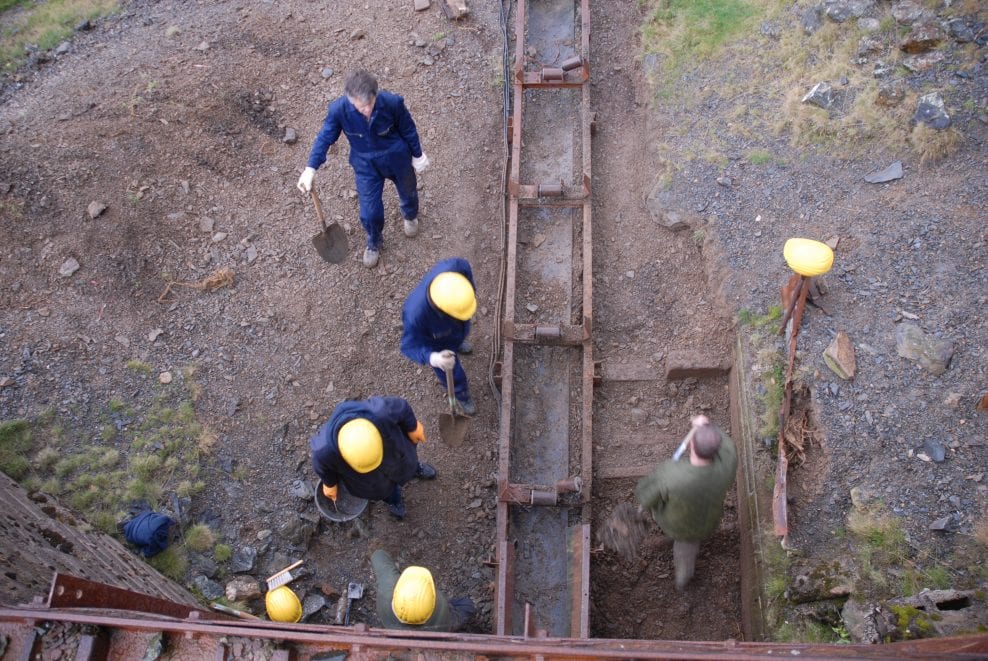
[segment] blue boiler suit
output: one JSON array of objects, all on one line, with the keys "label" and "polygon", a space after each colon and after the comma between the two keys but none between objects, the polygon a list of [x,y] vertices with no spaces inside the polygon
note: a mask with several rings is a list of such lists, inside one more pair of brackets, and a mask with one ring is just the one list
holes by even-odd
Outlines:
[{"label": "blue boiler suit", "polygon": [[[382,500],[391,504],[402,503],[400,486],[414,478],[419,465],[416,446],[407,435],[416,429],[418,422],[408,401],[398,397],[373,396],[366,400],[346,400],[335,408],[330,418],[310,440],[311,460],[315,472],[326,486],[332,487],[342,481],[349,493],[370,500]],[[359,473],[349,466],[339,452],[338,435],[341,426],[356,418],[365,418],[372,422],[381,434],[383,445],[383,462],[375,469],[367,473]]]},{"label": "blue boiler suit", "polygon": [[360,220],[367,234],[367,247],[373,250],[380,250],[384,225],[383,186],[386,178],[394,183],[399,194],[401,213],[406,220],[413,220],[417,217],[419,204],[416,175],[410,159],[423,156],[415,124],[401,96],[385,91],[379,91],[369,120],[362,115],[344,95],[330,103],[327,115],[311,150],[307,165],[317,170],[325,161],[328,150],[338,139],[342,131],[350,143],[349,163],[353,167],[360,208]]},{"label": "blue boiler suit", "polygon": [[[439,310],[430,299],[428,291],[433,279],[442,272],[456,272],[465,276],[471,285],[475,287],[470,264],[464,258],[454,257],[439,262],[426,274],[407,298],[402,309],[403,330],[400,345],[401,353],[414,362],[428,366],[430,353],[445,350],[458,351],[470,332],[470,321],[461,321]],[[467,378],[458,354],[453,372],[455,396],[458,401],[470,400]],[[433,368],[441,385],[446,388],[445,372],[441,369]]]}]

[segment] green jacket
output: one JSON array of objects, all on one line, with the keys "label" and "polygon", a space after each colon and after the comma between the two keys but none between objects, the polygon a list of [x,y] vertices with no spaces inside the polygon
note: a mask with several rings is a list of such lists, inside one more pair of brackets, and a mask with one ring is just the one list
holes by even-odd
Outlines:
[{"label": "green jacket", "polygon": [[699,542],[713,534],[716,529],[721,516],[726,493],[734,482],[737,465],[737,457],[735,445],[728,435],[721,433],[721,448],[710,464],[703,466],[694,466],[689,462],[688,457],[676,462],[669,460],[660,463],[653,472],[639,481],[635,489],[635,494],[642,506],[651,511],[655,520],[666,534],[674,540],[688,542]]},{"label": "green jacket", "polygon": [[452,621],[452,616],[447,598],[440,590],[436,589],[436,602],[433,614],[426,622],[420,625],[411,625],[401,622],[395,615],[391,606],[395,585],[400,575],[394,561],[388,553],[382,550],[377,550],[372,555],[372,564],[377,583],[377,611],[382,627],[393,629],[409,629],[446,632],[451,631]]}]

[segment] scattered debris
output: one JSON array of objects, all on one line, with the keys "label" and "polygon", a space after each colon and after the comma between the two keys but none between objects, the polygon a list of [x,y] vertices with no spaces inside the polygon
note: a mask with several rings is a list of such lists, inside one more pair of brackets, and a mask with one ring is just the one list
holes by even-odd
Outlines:
[{"label": "scattered debris", "polygon": [[853,346],[846,332],[842,330],[837,333],[834,339],[824,352],[823,357],[825,362],[830,369],[841,378],[847,380],[853,380],[856,369],[856,359]]},{"label": "scattered debris", "polygon": [[604,523],[598,534],[599,541],[607,548],[615,552],[626,561],[633,560],[646,533],[646,522],[645,515],[639,512],[638,508],[630,503],[621,503],[614,510]]},{"label": "scattered debris", "polygon": [[162,293],[158,298],[159,303],[167,302],[174,299],[169,298],[172,288],[177,286],[201,290],[209,292],[234,284],[235,276],[233,270],[227,267],[223,267],[215,271],[209,276],[198,282],[190,282],[168,281],[165,288]]}]

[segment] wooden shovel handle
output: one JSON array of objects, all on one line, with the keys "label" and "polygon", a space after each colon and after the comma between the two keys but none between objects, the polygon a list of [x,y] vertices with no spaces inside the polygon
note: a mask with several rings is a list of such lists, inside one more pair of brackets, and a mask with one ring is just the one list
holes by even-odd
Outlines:
[{"label": "wooden shovel handle", "polygon": [[322,209],[320,200],[314,188],[311,188],[309,192],[315,208],[317,216],[322,226],[324,233],[327,229],[327,226]]},{"label": "wooden shovel handle", "polygon": [[455,404],[455,395],[453,373],[452,369],[446,369],[445,371],[447,390],[447,395],[450,408],[450,412],[453,417],[456,417]]}]

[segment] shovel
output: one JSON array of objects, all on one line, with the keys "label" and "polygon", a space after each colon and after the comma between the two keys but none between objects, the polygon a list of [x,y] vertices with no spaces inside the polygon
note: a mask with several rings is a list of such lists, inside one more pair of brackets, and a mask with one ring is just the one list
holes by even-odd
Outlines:
[{"label": "shovel", "polygon": [[335,264],[341,263],[345,258],[348,252],[348,244],[345,230],[335,221],[327,225],[324,216],[319,198],[314,188],[309,192],[322,227],[322,232],[312,237],[312,242],[320,257],[326,261]]},{"label": "shovel", "polygon": [[441,438],[451,447],[457,447],[461,445],[466,435],[468,424],[468,416],[456,416],[457,406],[455,396],[453,376],[451,369],[445,370],[448,397],[450,412],[441,414],[439,418],[439,429]]},{"label": "shovel", "polygon": [[364,587],[362,583],[351,582],[348,584],[347,595],[347,604],[344,622],[344,626],[349,626],[350,616],[350,609],[353,601],[361,599],[363,595]]}]

